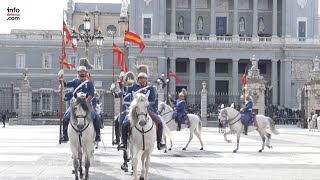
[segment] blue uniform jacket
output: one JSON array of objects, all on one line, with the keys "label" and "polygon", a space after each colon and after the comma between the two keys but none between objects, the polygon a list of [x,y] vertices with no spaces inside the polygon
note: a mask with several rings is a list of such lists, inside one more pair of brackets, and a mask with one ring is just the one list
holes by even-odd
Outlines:
[{"label": "blue uniform jacket", "polygon": [[156,112],[157,108],[157,103],[155,91],[154,87],[150,86],[140,87],[142,86],[136,85],[132,85],[134,86],[127,87],[126,86],[124,90],[128,93],[132,93],[132,91],[135,91],[137,93],[141,93],[146,94],[149,90],[150,92],[148,99],[148,100],[150,104],[150,109],[152,112]]},{"label": "blue uniform jacket", "polygon": [[252,113],[253,103],[250,99],[247,103],[246,101],[245,107],[243,108],[243,112],[246,113]]},{"label": "blue uniform jacket", "polygon": [[[90,95],[88,96],[94,97],[94,86],[92,81],[89,81],[83,85],[78,90],[78,92],[88,93]],[[78,78],[77,78],[67,82],[64,81],[64,87],[76,89],[83,81],[82,81]],[[71,99],[73,96],[73,92],[68,92],[70,93],[65,94],[64,100],[67,101],[71,100]]]},{"label": "blue uniform jacket", "polygon": [[[126,111],[126,110],[130,105],[130,104],[133,99],[132,94],[127,92],[124,92],[123,102],[121,110],[122,112],[125,111]],[[122,93],[120,92],[116,93],[114,93],[115,97],[116,98],[120,98]]]}]

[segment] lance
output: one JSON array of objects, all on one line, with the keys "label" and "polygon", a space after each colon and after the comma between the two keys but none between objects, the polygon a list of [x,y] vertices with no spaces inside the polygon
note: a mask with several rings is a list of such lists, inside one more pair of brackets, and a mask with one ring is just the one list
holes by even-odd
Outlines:
[{"label": "lance", "polygon": [[[59,76],[60,80],[59,78],[60,88],[60,114],[59,131],[59,144],[61,144],[62,132],[63,113],[63,108],[64,104],[63,97],[63,76],[61,76],[61,79]],[[64,30],[62,30],[62,45],[61,54],[61,58],[65,58],[63,56],[65,46],[64,37]],[[60,70],[63,70],[63,63],[59,61],[60,65]],[[63,11],[63,23],[64,21],[64,9]],[[62,59],[61,61],[63,61]]]},{"label": "lance", "polygon": [[[111,91],[112,97],[112,140],[111,138],[112,142],[112,145],[114,145],[113,142],[114,138],[114,134],[115,118],[115,97],[113,91]],[[112,54],[113,70],[113,75],[112,77],[113,81],[113,85],[115,81],[114,78],[114,50]],[[112,33],[113,41],[113,45],[114,43],[114,33]]]}]

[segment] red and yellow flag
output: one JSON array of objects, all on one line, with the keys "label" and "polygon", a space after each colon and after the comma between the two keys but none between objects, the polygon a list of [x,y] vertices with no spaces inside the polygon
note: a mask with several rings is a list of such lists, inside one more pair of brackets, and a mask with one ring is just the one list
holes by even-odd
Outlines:
[{"label": "red and yellow flag", "polygon": [[77,49],[77,48],[72,42],[72,37],[69,30],[67,25],[66,24],[64,20],[63,23],[63,31],[64,31],[66,35],[65,44],[68,44],[70,41],[73,50],[76,51]]},{"label": "red and yellow flag", "polygon": [[176,74],[171,71],[169,72],[169,76],[174,77],[176,80],[179,86],[181,84],[181,80]]},{"label": "red and yellow flag", "polygon": [[63,64],[67,69],[71,69],[69,68],[74,67],[74,65],[70,63],[69,64],[66,60],[66,55],[67,57],[66,52],[65,41],[63,44],[63,53],[61,58],[60,56],[60,64]]},{"label": "red and yellow flag", "polygon": [[139,45],[140,51],[141,53],[145,47],[145,46],[140,36],[139,35],[129,31],[126,31],[125,36],[125,41],[134,43]]},{"label": "red and yellow flag", "polygon": [[118,61],[117,59],[118,66],[121,66],[123,61],[124,61],[124,55],[121,49],[114,43],[113,44],[113,52],[116,52],[118,56]]},{"label": "red and yellow flag", "polygon": [[247,81],[247,77],[246,73],[244,73],[241,80],[242,86],[243,89],[244,87],[245,86]]},{"label": "red and yellow flag", "polygon": [[121,71],[128,72],[128,68],[126,64],[126,61],[124,60],[123,59],[122,63],[121,67],[122,65],[121,70]]}]

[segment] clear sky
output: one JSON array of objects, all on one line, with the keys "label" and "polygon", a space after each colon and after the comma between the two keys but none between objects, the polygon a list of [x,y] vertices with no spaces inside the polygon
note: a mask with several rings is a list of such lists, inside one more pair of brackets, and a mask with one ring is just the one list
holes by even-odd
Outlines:
[{"label": "clear sky", "polygon": [[[62,30],[62,21],[63,9],[66,9],[68,0],[0,0],[0,34],[6,33],[10,33],[11,29],[33,29],[56,30]],[[12,8],[18,8],[20,11],[20,20],[7,20],[7,7]],[[122,3],[122,0],[74,0],[74,2],[80,2],[103,3]]]}]

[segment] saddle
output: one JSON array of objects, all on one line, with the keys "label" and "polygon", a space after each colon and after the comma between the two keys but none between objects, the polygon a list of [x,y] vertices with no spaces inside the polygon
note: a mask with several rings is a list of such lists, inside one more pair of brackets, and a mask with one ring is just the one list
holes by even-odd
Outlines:
[{"label": "saddle", "polygon": [[249,126],[256,126],[256,117],[255,113],[248,114],[246,113],[242,113],[241,116],[241,118],[240,118],[243,125],[247,122],[249,122]]}]

